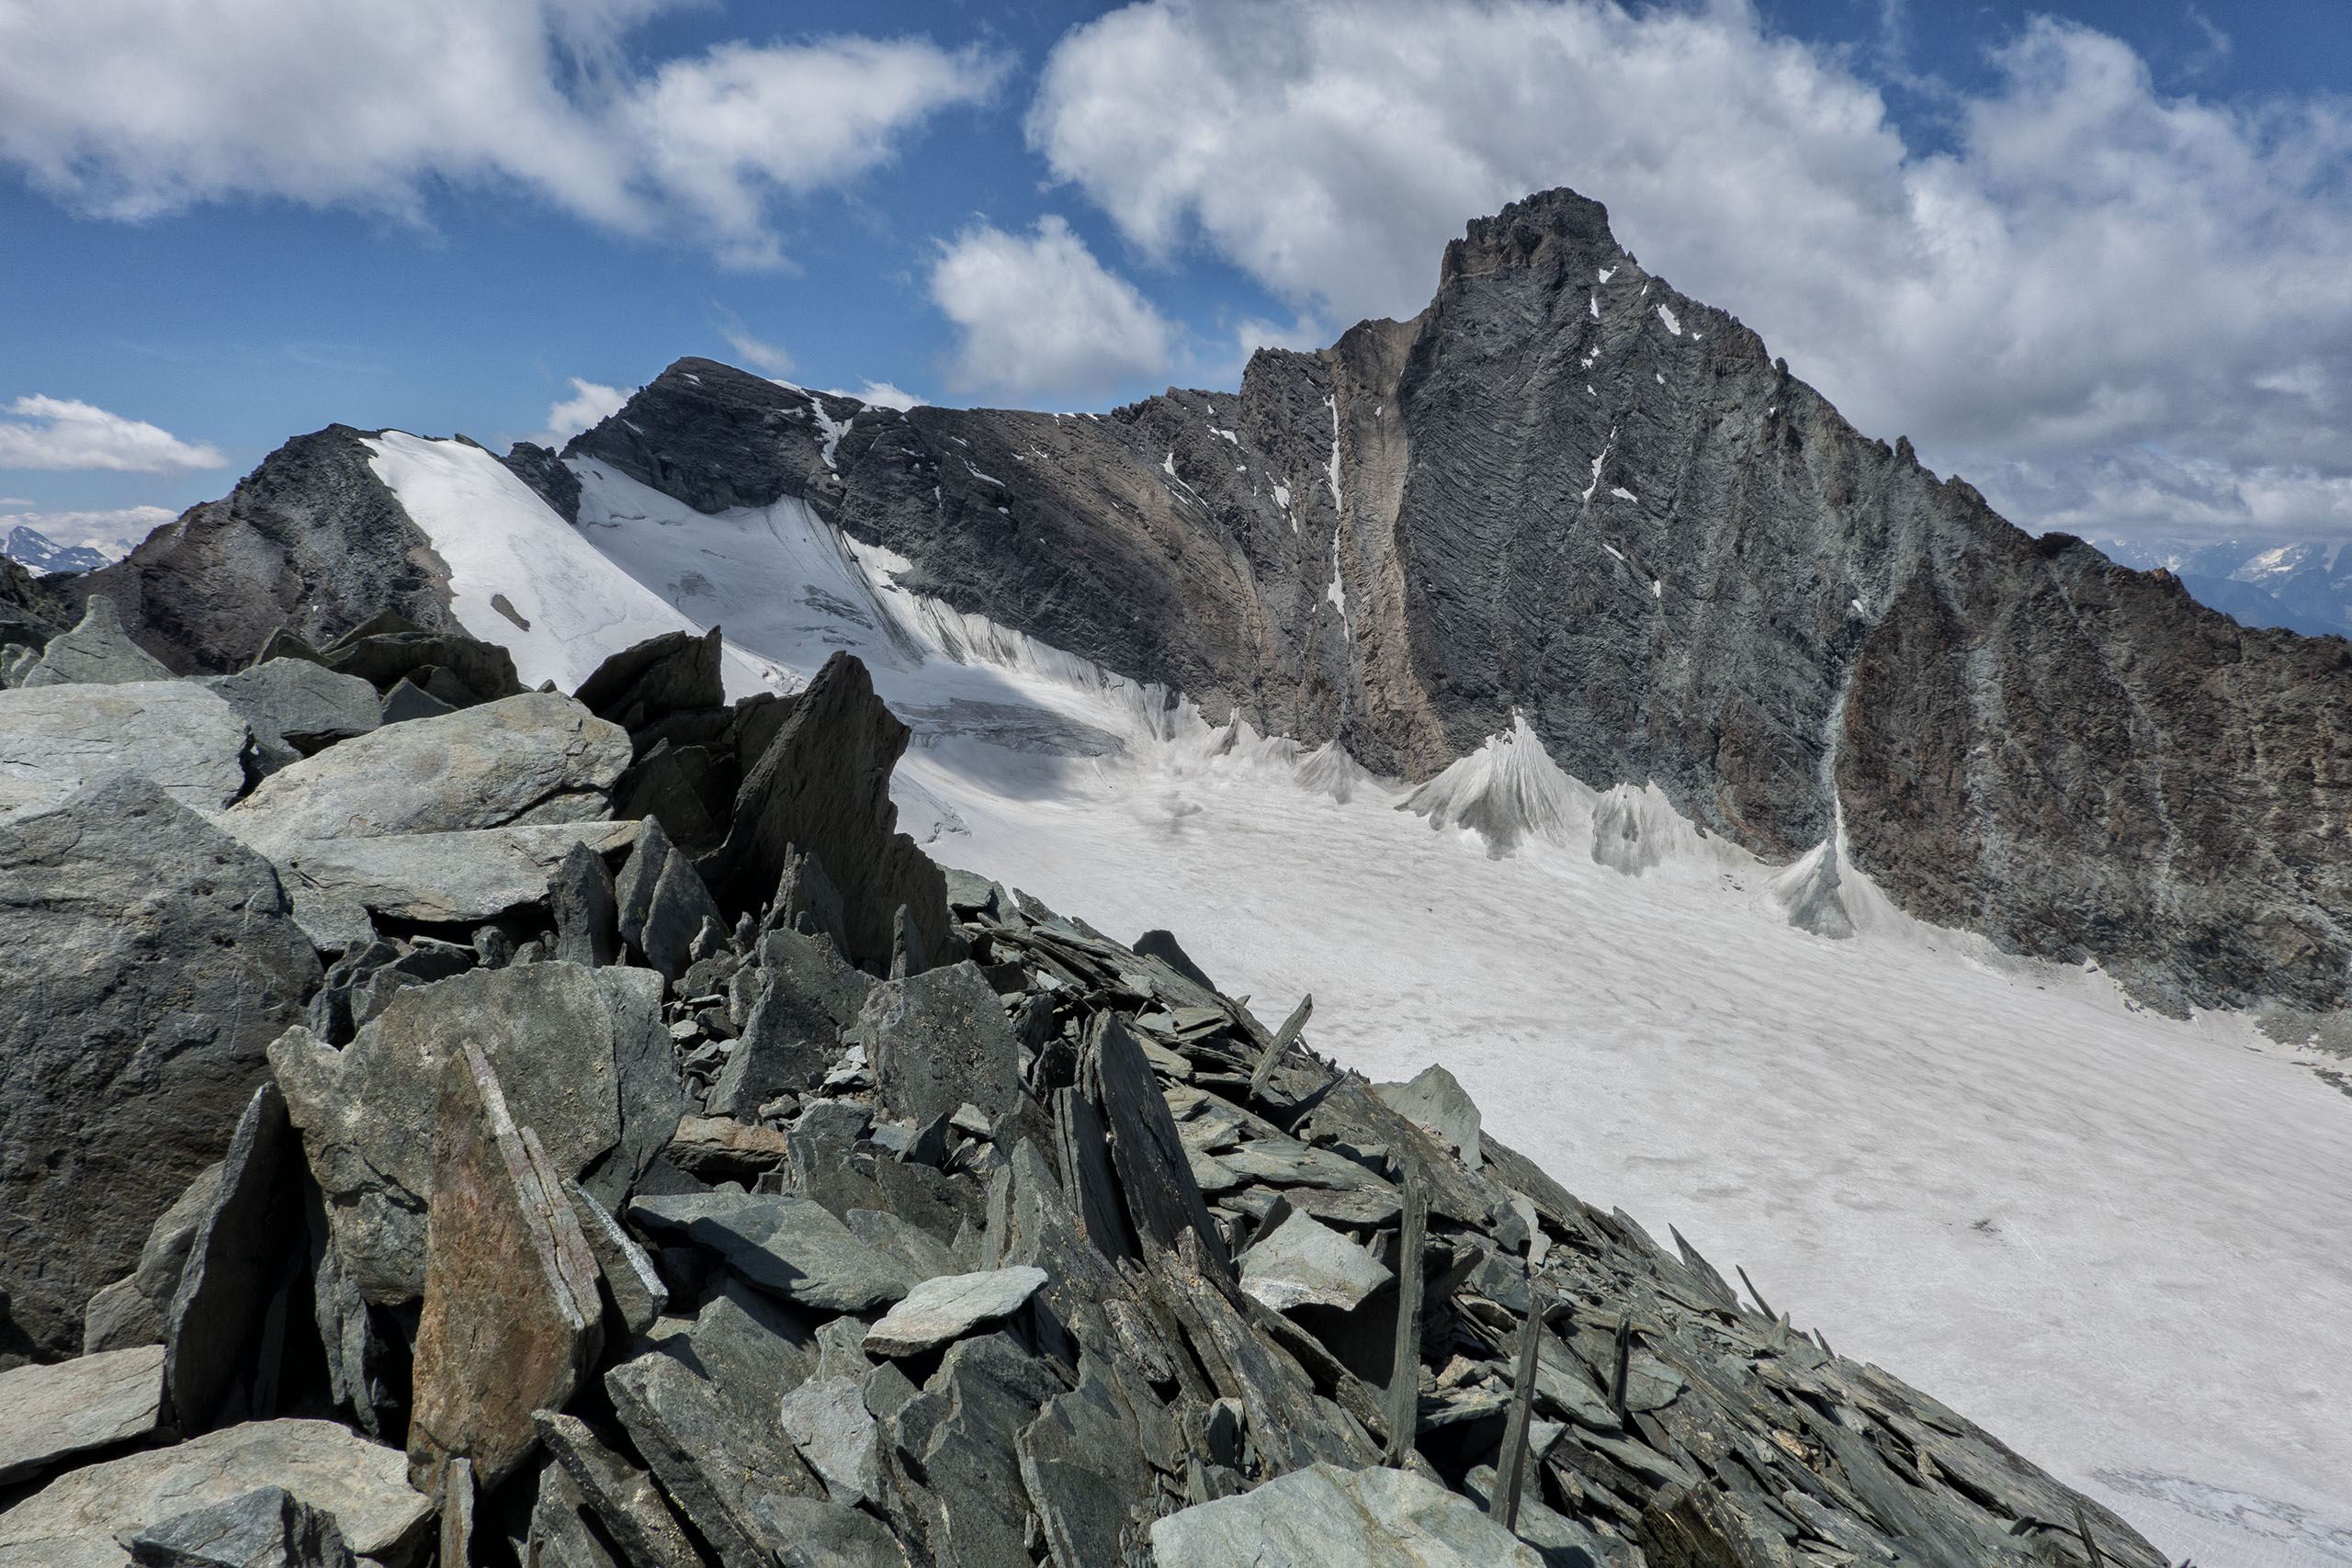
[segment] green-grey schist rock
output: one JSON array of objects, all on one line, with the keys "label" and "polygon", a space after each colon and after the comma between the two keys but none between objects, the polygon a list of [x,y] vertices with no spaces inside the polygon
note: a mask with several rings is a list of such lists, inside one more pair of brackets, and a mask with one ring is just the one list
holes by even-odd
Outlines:
[{"label": "green-grey schist rock", "polygon": [[92,1354],[52,1364],[33,1363],[0,1373],[0,1407],[7,1416],[0,1425],[0,1483],[11,1483],[43,1471],[74,1454],[141,1437],[156,1428],[161,1410],[164,1351],[159,1345]]}]

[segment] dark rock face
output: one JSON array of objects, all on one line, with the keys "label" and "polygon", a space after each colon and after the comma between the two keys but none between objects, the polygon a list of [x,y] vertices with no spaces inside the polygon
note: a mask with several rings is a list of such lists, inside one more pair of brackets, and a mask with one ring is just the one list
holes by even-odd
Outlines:
[{"label": "dark rock face", "polygon": [[2067,961],[2097,958],[2152,1005],[2343,1004],[2352,960],[2352,869],[2340,844],[2352,650],[2339,641],[2245,629],[2194,603],[2176,579],[2120,569],[2075,540],[2028,538],[1959,479],[1938,480],[1909,450],[1862,437],[1735,319],[1676,292],[1616,243],[1600,205],[1555,190],[1476,222],[1446,251],[1435,301],[1413,322],[1366,321],[1323,353],[1259,352],[1236,394],[1175,390],[1105,416],[861,407],[689,359],[570,446],[707,511],[799,496],[853,534],[911,559],[901,583],[1271,731],[1343,747],[1373,770],[1423,779],[1523,717],[1560,766],[1596,789],[1655,782],[1693,820],[1775,861],[1794,858],[1846,824],[1853,863],[1915,915],[1985,932],[2007,949]]},{"label": "dark rock face", "polygon": [[205,1167],[220,1158],[255,1087],[267,1077],[266,1045],[302,1016],[303,1002],[322,978],[318,956],[292,922],[286,896],[269,863],[135,776],[117,775],[92,784],[53,810],[0,826],[0,1279],[19,1338],[12,1348],[61,1356],[77,1348],[87,1298],[137,1266],[151,1226]]},{"label": "dark rock face", "polygon": [[222,501],[200,504],[148,537],[123,562],[64,581],[56,592],[74,611],[93,593],[110,596],[131,638],[178,673],[226,673],[246,665],[273,630],[282,626],[319,647],[386,607],[427,631],[462,632],[449,610],[448,570],[390,490],[372,473],[362,431],[334,425],[279,447]]}]

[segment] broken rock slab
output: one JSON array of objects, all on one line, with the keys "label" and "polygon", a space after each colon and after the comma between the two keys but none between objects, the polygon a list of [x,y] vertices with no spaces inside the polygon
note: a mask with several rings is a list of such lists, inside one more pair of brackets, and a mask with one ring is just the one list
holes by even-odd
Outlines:
[{"label": "broken rock slab", "polygon": [[862,1337],[861,1346],[868,1355],[899,1357],[919,1355],[967,1335],[975,1328],[1017,1313],[1046,1282],[1046,1271],[1035,1267],[1017,1266],[991,1270],[931,1278],[919,1283]]},{"label": "broken rock slab", "polygon": [[864,1312],[905,1297],[911,1284],[904,1268],[887,1253],[865,1243],[816,1201],[794,1196],[714,1193],[638,1197],[628,1206],[629,1218],[642,1226],[681,1235],[718,1254],[729,1269],[752,1284],[797,1304],[829,1313]]},{"label": "broken rock slab", "polygon": [[576,843],[569,849],[548,882],[548,899],[558,934],[555,955],[560,960],[592,967],[615,964],[619,954],[614,879],[601,853],[583,843]]},{"label": "broken rock slab", "polygon": [[1382,1467],[1352,1471],[1318,1463],[1263,1483],[1248,1493],[1180,1510],[1153,1523],[1150,1533],[1155,1561],[1163,1568],[1544,1568],[1543,1559],[1470,1501],[1416,1472]]},{"label": "broken rock slab", "polygon": [[1019,1100],[1020,1048],[1006,1021],[1003,1007],[977,964],[967,961],[876,986],[864,1005],[858,1022],[883,1102],[895,1116],[926,1124],[970,1104],[992,1121],[1014,1111]]},{"label": "broken rock slab", "polygon": [[605,1387],[634,1446],[679,1509],[717,1551],[725,1568],[770,1568],[794,1543],[773,1536],[757,1506],[763,1497],[820,1495],[822,1483],[807,1469],[770,1408],[750,1419],[707,1378],[676,1358],[657,1348],[609,1371]]},{"label": "broken rock slab", "polygon": [[865,1402],[862,1376],[815,1377],[788,1393],[781,1403],[780,1420],[804,1460],[825,1484],[831,1501],[850,1507],[881,1497],[882,1481],[878,1426]]},{"label": "broken rock slab", "polygon": [[480,1047],[469,1043],[452,1055],[443,1072],[433,1149],[434,1172],[425,1247],[425,1289],[414,1354],[413,1412],[408,1438],[412,1483],[428,1495],[436,1493],[447,1463],[467,1458],[482,1490],[493,1490],[521,1464],[537,1440],[532,1414],[567,1404],[599,1348],[601,1322],[594,1258],[578,1225],[560,1177],[533,1131],[516,1126],[494,1073]]},{"label": "broken rock slab", "polygon": [[73,1151],[62,1163],[12,1156],[0,1169],[0,1282],[15,1321],[48,1358],[77,1350],[89,1297],[134,1269],[152,1226],[201,1170],[220,1158],[237,1119],[266,1070],[267,1043],[300,1019],[303,1000],[322,977],[316,953],[293,923],[279,879],[267,863],[138,775],[116,774],[50,810],[0,822],[0,1148]]},{"label": "broken rock slab", "polygon": [[560,803],[604,795],[630,761],[627,732],[598,719],[571,699],[549,694],[527,693],[442,716],[387,726],[290,765],[263,782],[235,810],[272,840],[313,840],[481,829],[519,821],[576,820],[603,811],[566,815]]},{"label": "broken rock slab", "polygon": [[1251,1246],[1241,1269],[1241,1289],[1260,1303],[1279,1312],[1311,1303],[1351,1311],[1395,1277],[1393,1271],[1374,1258],[1366,1249],[1304,1213],[1294,1213]]},{"label": "broken rock slab", "polygon": [[269,1056],[322,1194],[341,1263],[366,1299],[385,1303],[412,1299],[424,1292],[425,1206],[433,1183],[433,1143],[441,1071],[458,1041],[478,1043],[497,1077],[514,1122],[533,1128],[560,1175],[574,1178],[609,1208],[617,1205],[673,1134],[685,1105],[660,1009],[662,981],[650,971],[549,963],[469,973],[402,991],[341,1051],[298,1027],[270,1046]]},{"label": "broken rock slab", "polygon": [[372,731],[379,724],[379,700],[373,687],[359,678],[330,671],[313,660],[282,656],[228,676],[204,677],[197,682],[228,701],[252,732],[256,761],[264,773],[275,773],[334,743]]},{"label": "broken rock slab", "polygon": [[67,1472],[0,1515],[0,1568],[122,1568],[131,1561],[118,1537],[243,1496],[259,1487],[278,1486],[305,1505],[333,1517],[354,1552],[389,1566],[413,1562],[430,1534],[431,1503],[409,1486],[402,1455],[368,1441],[340,1424],[320,1420],[285,1419],[229,1427],[174,1447],[149,1450]]},{"label": "broken rock slab", "polygon": [[1456,1079],[1442,1066],[1432,1065],[1408,1082],[1374,1085],[1373,1091],[1380,1100],[1426,1131],[1443,1146],[1456,1153],[1472,1170],[1483,1168],[1480,1136],[1481,1118],[1476,1106]]},{"label": "broken rock slab", "polygon": [[52,807],[94,781],[122,771],[147,776],[177,803],[203,812],[226,807],[244,788],[245,723],[227,702],[196,683],[160,681],[132,684],[0,690],[0,819]]},{"label": "broken rock slab", "polygon": [[23,678],[22,686],[31,688],[67,683],[114,684],[170,681],[175,673],[162,661],[132,642],[121,625],[111,597],[93,592],[86,601],[83,618],[75,626],[49,641],[40,659]]},{"label": "broken rock slab", "polygon": [[280,1281],[287,1253],[305,1238],[288,1177],[291,1133],[282,1095],[275,1083],[265,1081],[255,1090],[236,1125],[206,1212],[196,1229],[164,1318],[165,1386],[176,1427],[187,1436],[208,1429],[261,1331],[264,1314]]},{"label": "broken rock slab", "polygon": [[41,1472],[65,1457],[138,1438],[156,1429],[160,1412],[164,1350],[159,1345],[88,1355],[58,1363],[27,1365],[0,1374],[0,1484]]},{"label": "broken rock slab", "polygon": [[705,1559],[689,1540],[650,1475],[632,1465],[578,1418],[550,1411],[539,1411],[534,1420],[541,1438],[631,1568],[704,1568]]},{"label": "broken rock slab", "polygon": [[133,1531],[122,1541],[140,1568],[356,1568],[356,1560],[334,1517],[300,1501],[281,1487],[273,1485]]}]

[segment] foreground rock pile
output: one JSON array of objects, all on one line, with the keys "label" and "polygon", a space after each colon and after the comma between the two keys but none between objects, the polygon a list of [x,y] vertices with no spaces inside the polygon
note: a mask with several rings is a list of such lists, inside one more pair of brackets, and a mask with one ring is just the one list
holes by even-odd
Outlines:
[{"label": "foreground rock pile", "polygon": [[515,691],[503,651],[381,624],[322,653],[279,647],[241,676],[176,682],[109,652],[108,614],[93,609],[74,656],[16,666],[66,673],[0,694],[9,797],[0,803],[0,1566],[107,1564],[929,1565],[1764,1565],[2164,1562],[2136,1534],[1932,1400],[1742,1301],[1702,1258],[1585,1205],[1492,1136],[1442,1067],[1404,1084],[1369,1085],[1306,1048],[1306,1002],[1275,1032],[1216,987],[1165,931],[1125,946],[1005,886],[933,866],[895,827],[888,780],[908,735],[842,657],[797,696],[724,703],[712,639],[666,638],[616,657],[573,697]]}]

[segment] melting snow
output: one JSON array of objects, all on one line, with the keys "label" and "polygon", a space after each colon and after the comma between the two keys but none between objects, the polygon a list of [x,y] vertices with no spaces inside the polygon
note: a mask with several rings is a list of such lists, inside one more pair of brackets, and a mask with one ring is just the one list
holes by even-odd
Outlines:
[{"label": "melting snow", "polygon": [[1238,447],[1238,442],[1236,433],[1228,429],[1223,429],[1211,426],[1211,434],[1222,437]]},{"label": "melting snow", "polygon": [[1654,598],[1662,599],[1662,581],[1658,580],[1653,580],[1651,586]]},{"label": "melting snow", "polygon": [[1638,497],[1629,490],[1623,487],[1612,487],[1610,492],[1612,496],[1630,502],[1638,502]]},{"label": "melting snow", "polygon": [[1604,285],[1608,283],[1612,276],[1615,268],[1600,269],[1597,275],[1598,282]]},{"label": "melting snow", "polygon": [[1352,637],[1347,616],[1347,599],[1341,573],[1340,541],[1336,527],[1332,538],[1332,576],[1325,595],[1325,600],[1335,607],[1342,620],[1343,633]]},{"label": "melting snow", "polygon": [[1600,313],[1599,308],[1597,295],[1589,298],[1589,309],[1591,318],[1596,321],[1600,319]]},{"label": "melting snow", "polygon": [[1327,473],[1328,480],[1335,512],[1341,511],[1342,505],[1340,480],[1341,454],[1340,446],[1340,421],[1335,395],[1327,398],[1327,406],[1331,411],[1333,438]]},{"label": "melting snow", "polygon": [[1003,481],[978,469],[966,458],[965,464],[969,473],[975,478],[1001,489],[1010,489]]},{"label": "melting snow", "polygon": [[1657,314],[1671,334],[1680,336],[1682,331],[1676,314],[1663,304],[1657,308]]},{"label": "melting snow", "polygon": [[1580,500],[1589,504],[1597,489],[1603,464],[1613,442],[1616,430],[1613,426],[1609,437],[1591,463],[1591,481],[1581,494]]}]

